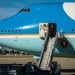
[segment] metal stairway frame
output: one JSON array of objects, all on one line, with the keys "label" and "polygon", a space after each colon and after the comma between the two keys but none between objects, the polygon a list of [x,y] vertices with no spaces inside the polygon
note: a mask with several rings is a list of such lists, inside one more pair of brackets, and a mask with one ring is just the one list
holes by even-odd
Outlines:
[{"label": "metal stairway frame", "polygon": [[[52,56],[53,56],[53,51],[55,49],[56,39],[57,39],[57,36],[54,37],[54,39],[51,39],[51,37],[50,38],[48,33],[45,39],[44,45],[43,45],[42,52],[41,52],[41,58],[39,63],[39,67],[42,68],[42,69],[47,70],[49,69],[49,65],[50,65],[52,59]],[[50,43],[51,40],[55,40],[53,41],[54,43],[52,43],[50,48],[52,48],[52,49],[50,49],[47,51],[47,47],[48,47],[48,45],[50,45],[49,43]],[[44,61],[45,59],[46,61]],[[53,45],[53,46],[52,45]],[[53,48],[52,47],[53,47]],[[48,56],[47,56],[48,55]]]}]

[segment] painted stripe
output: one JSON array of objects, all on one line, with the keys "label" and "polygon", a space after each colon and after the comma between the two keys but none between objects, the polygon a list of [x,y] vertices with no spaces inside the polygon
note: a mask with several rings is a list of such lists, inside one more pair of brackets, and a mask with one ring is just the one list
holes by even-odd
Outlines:
[{"label": "painted stripe", "polygon": [[0,38],[35,38],[39,37],[39,34],[0,34]]},{"label": "painted stripe", "polygon": [[0,34],[0,36],[38,36],[40,34]]},{"label": "painted stripe", "polygon": [[0,60],[16,60],[14,59],[19,60],[36,60],[33,58],[0,58]]},{"label": "painted stripe", "polygon": [[75,34],[64,34],[65,37],[75,37]]},{"label": "painted stripe", "polygon": [[[0,38],[35,38],[39,37],[39,34],[0,34]],[[75,34],[64,34],[65,37],[75,37]]]}]

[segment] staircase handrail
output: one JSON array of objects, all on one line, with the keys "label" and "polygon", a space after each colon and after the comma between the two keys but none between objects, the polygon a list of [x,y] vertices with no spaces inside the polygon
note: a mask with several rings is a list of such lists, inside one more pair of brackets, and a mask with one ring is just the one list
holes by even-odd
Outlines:
[{"label": "staircase handrail", "polygon": [[46,51],[47,43],[48,45],[49,34],[47,32],[45,39],[42,49],[42,51],[40,57],[41,57],[39,61],[39,68],[41,65],[44,53]]},{"label": "staircase handrail", "polygon": [[48,59],[46,66],[48,70],[48,67],[51,62],[50,58],[51,54],[50,53],[52,53],[53,55],[52,50],[53,50],[54,50],[56,43],[57,36],[56,35],[54,42],[53,40],[54,44],[52,44],[51,49],[52,49],[51,51],[50,49],[50,52],[48,58]]}]

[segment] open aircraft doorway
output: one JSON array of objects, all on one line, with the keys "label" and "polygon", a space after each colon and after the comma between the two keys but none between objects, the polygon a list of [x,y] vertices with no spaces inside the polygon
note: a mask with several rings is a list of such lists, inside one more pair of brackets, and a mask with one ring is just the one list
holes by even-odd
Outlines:
[{"label": "open aircraft doorway", "polygon": [[50,38],[55,37],[56,33],[56,23],[40,23],[39,26],[39,34],[40,38],[45,38],[47,34],[48,31],[49,38],[50,37],[52,37]]},{"label": "open aircraft doorway", "polygon": [[51,38],[56,36],[56,23],[49,23],[48,28],[48,32],[50,38],[51,36]]}]

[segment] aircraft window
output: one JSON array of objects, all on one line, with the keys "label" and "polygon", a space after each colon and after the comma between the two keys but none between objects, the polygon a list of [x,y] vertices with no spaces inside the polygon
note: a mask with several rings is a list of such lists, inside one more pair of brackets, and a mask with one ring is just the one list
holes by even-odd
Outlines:
[{"label": "aircraft window", "polygon": [[21,31],[20,29],[19,32]]},{"label": "aircraft window", "polygon": [[14,31],[19,32],[21,30],[16,30]]},{"label": "aircraft window", "polygon": [[30,9],[28,8],[23,10],[26,12],[30,12]]},{"label": "aircraft window", "polygon": [[7,31],[10,32],[10,30]]},{"label": "aircraft window", "polygon": [[3,30],[0,31],[3,32]]},{"label": "aircraft window", "polygon": [[0,32],[6,32],[6,30],[0,30]]},{"label": "aircraft window", "polygon": [[18,32],[18,30],[14,30],[17,32]]},{"label": "aircraft window", "polygon": [[22,30],[12,30],[12,32],[20,32]]},{"label": "aircraft window", "polygon": [[6,30],[3,31],[6,32]]},{"label": "aircraft window", "polygon": [[24,9],[22,9],[18,12],[20,12],[24,11]]},{"label": "aircraft window", "polygon": [[17,30],[17,32],[20,32],[22,30]]},{"label": "aircraft window", "polygon": [[11,32],[9,31],[16,32],[20,32],[22,30],[17,29],[19,30],[0,30],[0,32],[8,32],[6,31]]},{"label": "aircraft window", "polygon": [[14,30],[11,31],[14,32]]},{"label": "aircraft window", "polygon": [[74,29],[72,29],[72,32],[74,32]]},{"label": "aircraft window", "polygon": [[25,10],[24,8],[18,12],[30,12],[30,9],[29,8],[25,8]]}]

